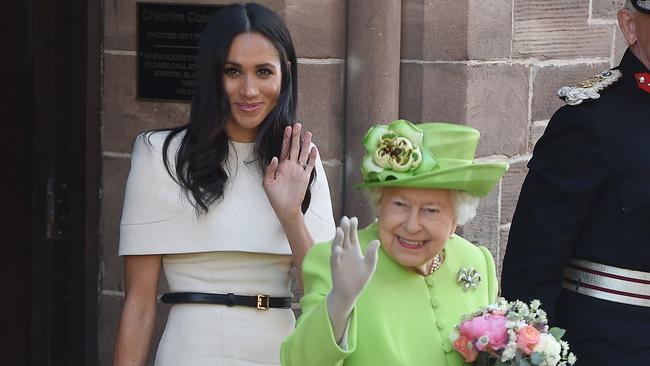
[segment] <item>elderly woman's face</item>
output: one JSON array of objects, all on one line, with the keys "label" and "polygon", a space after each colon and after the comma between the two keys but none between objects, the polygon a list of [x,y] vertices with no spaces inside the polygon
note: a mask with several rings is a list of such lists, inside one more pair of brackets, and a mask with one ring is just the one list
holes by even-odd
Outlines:
[{"label": "elderly woman's face", "polygon": [[392,187],[382,189],[379,205],[379,238],[384,249],[395,261],[403,266],[412,268],[422,274],[427,274],[431,262],[436,254],[440,253],[449,237],[456,230],[456,223],[452,191],[441,189],[423,189]]}]

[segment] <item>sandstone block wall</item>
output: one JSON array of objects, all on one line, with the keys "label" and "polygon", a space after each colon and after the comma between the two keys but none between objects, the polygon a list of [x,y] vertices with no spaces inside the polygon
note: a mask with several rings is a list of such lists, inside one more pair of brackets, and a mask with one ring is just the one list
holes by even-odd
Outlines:
[{"label": "sandstone block wall", "polygon": [[479,129],[482,135],[476,156],[484,159],[506,158],[512,166],[498,188],[482,202],[477,219],[460,230],[462,235],[476,243],[490,248],[500,268],[507,241],[508,231],[520,189],[527,172],[526,165],[531,156],[533,147],[554,112],[563,103],[554,95],[560,86],[574,84],[618,63],[626,46],[616,23],[616,11],[622,6],[623,0],[566,1],[562,0],[482,0],[464,1],[442,0],[437,1],[403,0],[402,5],[402,41],[400,85],[400,115],[415,121],[446,121],[465,124]]},{"label": "sandstone block wall", "polygon": [[[462,229],[460,233],[475,243],[489,247],[499,265],[504,252],[511,218],[534,144],[541,135],[551,115],[562,104],[554,95],[558,87],[579,81],[618,63],[626,45],[615,23],[615,13],[623,0],[420,0],[356,1],[334,0],[265,0],[260,2],[278,12],[290,28],[299,55],[299,119],[313,132],[328,176],[336,220],[344,213],[368,215],[364,207],[355,205],[362,199],[349,188],[358,167],[346,154],[358,148],[365,126],[372,122],[389,122],[392,116],[385,120],[367,121],[354,108],[368,108],[356,101],[365,100],[375,110],[398,111],[399,116],[415,121],[447,121],[465,124],[481,129],[482,139],[476,155],[482,159],[507,159],[512,166],[497,189],[482,201],[477,219]],[[139,101],[135,97],[135,9],[136,0],[104,0],[102,131],[103,156],[101,246],[100,365],[111,365],[114,338],[124,293],[122,260],[117,257],[118,230],[132,141],[137,134],[148,129],[184,124],[189,116],[189,104]],[[388,78],[385,73],[378,76],[388,80],[385,85],[399,85],[392,94],[378,88],[356,89],[350,78],[379,70],[399,70]],[[378,46],[399,49],[399,58],[364,63],[364,56],[381,53]],[[169,308],[161,303],[159,307],[156,334],[152,342],[152,356]],[[157,0],[157,2],[226,4],[232,1],[212,0]],[[371,102],[387,95],[389,104],[373,107]],[[390,44],[360,42],[372,38],[390,40]],[[166,284],[162,280],[158,292],[165,292]],[[348,23],[356,19],[364,19],[363,23]],[[381,66],[382,61],[398,64]]]}]

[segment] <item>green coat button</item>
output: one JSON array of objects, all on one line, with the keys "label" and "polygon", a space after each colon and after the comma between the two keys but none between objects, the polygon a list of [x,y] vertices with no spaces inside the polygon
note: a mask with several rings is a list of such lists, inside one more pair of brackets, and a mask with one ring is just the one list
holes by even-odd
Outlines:
[{"label": "green coat button", "polygon": [[446,353],[447,351],[447,353],[452,351],[453,349],[450,343],[449,342],[445,342],[443,345],[443,348]]},{"label": "green coat button", "polygon": [[440,298],[436,297],[434,297],[430,299],[431,306],[434,308],[436,308],[440,306],[441,302]]},{"label": "green coat button", "polygon": [[425,276],[425,283],[426,283],[428,287],[433,287],[435,284],[435,278],[431,276],[427,276],[426,278]]},{"label": "green coat button", "polygon": [[446,327],[447,323],[444,319],[437,319],[436,322],[436,326],[440,329],[442,329]]}]

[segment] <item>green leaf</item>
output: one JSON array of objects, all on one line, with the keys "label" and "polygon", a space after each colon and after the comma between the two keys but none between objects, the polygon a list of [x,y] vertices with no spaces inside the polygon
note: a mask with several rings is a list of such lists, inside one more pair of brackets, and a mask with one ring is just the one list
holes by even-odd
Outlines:
[{"label": "green leaf", "polygon": [[418,168],[413,171],[414,175],[425,173],[432,171],[438,164],[437,160],[434,157],[432,153],[428,147],[422,147],[420,151],[422,155],[422,160]]},{"label": "green leaf", "polygon": [[377,173],[383,171],[383,168],[379,166],[375,163],[371,155],[366,155],[363,160],[361,166],[362,174],[365,175],[372,172]]},{"label": "green leaf", "polygon": [[374,173],[372,173],[377,175],[379,181],[384,181],[402,179],[407,178],[412,176],[411,172],[399,172],[394,170],[388,169],[384,169],[380,172]]},{"label": "green leaf", "polygon": [[558,341],[560,341],[566,331],[564,329],[556,327],[553,327],[549,329],[549,333]]},{"label": "green leaf", "polygon": [[419,147],[422,146],[423,137],[423,133],[420,129],[410,122],[402,119],[392,122],[388,127],[389,129],[410,140],[414,144]]},{"label": "green leaf", "polygon": [[544,361],[544,357],[542,353],[538,352],[533,352],[531,355],[531,363],[534,365],[539,365],[543,363]]},{"label": "green leaf", "polygon": [[376,125],[369,129],[364,138],[363,143],[367,151],[372,154],[376,149],[379,143],[381,136],[388,131],[388,127],[384,125]]}]

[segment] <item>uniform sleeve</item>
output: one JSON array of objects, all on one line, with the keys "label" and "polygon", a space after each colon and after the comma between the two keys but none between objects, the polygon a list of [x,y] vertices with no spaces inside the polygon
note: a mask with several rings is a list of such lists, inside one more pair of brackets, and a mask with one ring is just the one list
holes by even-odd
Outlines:
[{"label": "uniform sleeve", "polygon": [[310,231],[312,237],[316,243],[329,241],[333,239],[336,227],[334,221],[330,193],[327,177],[319,154],[317,156],[315,164],[316,174],[316,178],[312,185],[311,190],[312,195],[310,205],[305,217],[306,224]]},{"label": "uniform sleeve", "polygon": [[328,315],[326,297],[332,287],[329,263],[330,245],[324,244],[318,244],[308,252],[303,263],[303,278],[305,293],[300,302],[303,312],[298,320],[296,328],[284,341],[281,347],[281,360],[283,366],[334,366],[343,365],[344,359],[354,352],[356,348],[356,333],[357,329],[356,308],[352,312],[347,330],[347,345],[346,349],[341,348],[336,342]]},{"label": "uniform sleeve", "polygon": [[563,272],[589,213],[593,197],[602,186],[607,174],[607,162],[604,156],[602,140],[585,107],[572,107],[564,106],[553,116],[544,134],[535,147],[533,156],[528,165],[529,171],[522,188],[512,222],[503,266],[502,281],[502,294],[510,300],[519,299],[526,302],[538,298],[549,315],[549,322],[554,320],[558,300],[561,290]]}]

